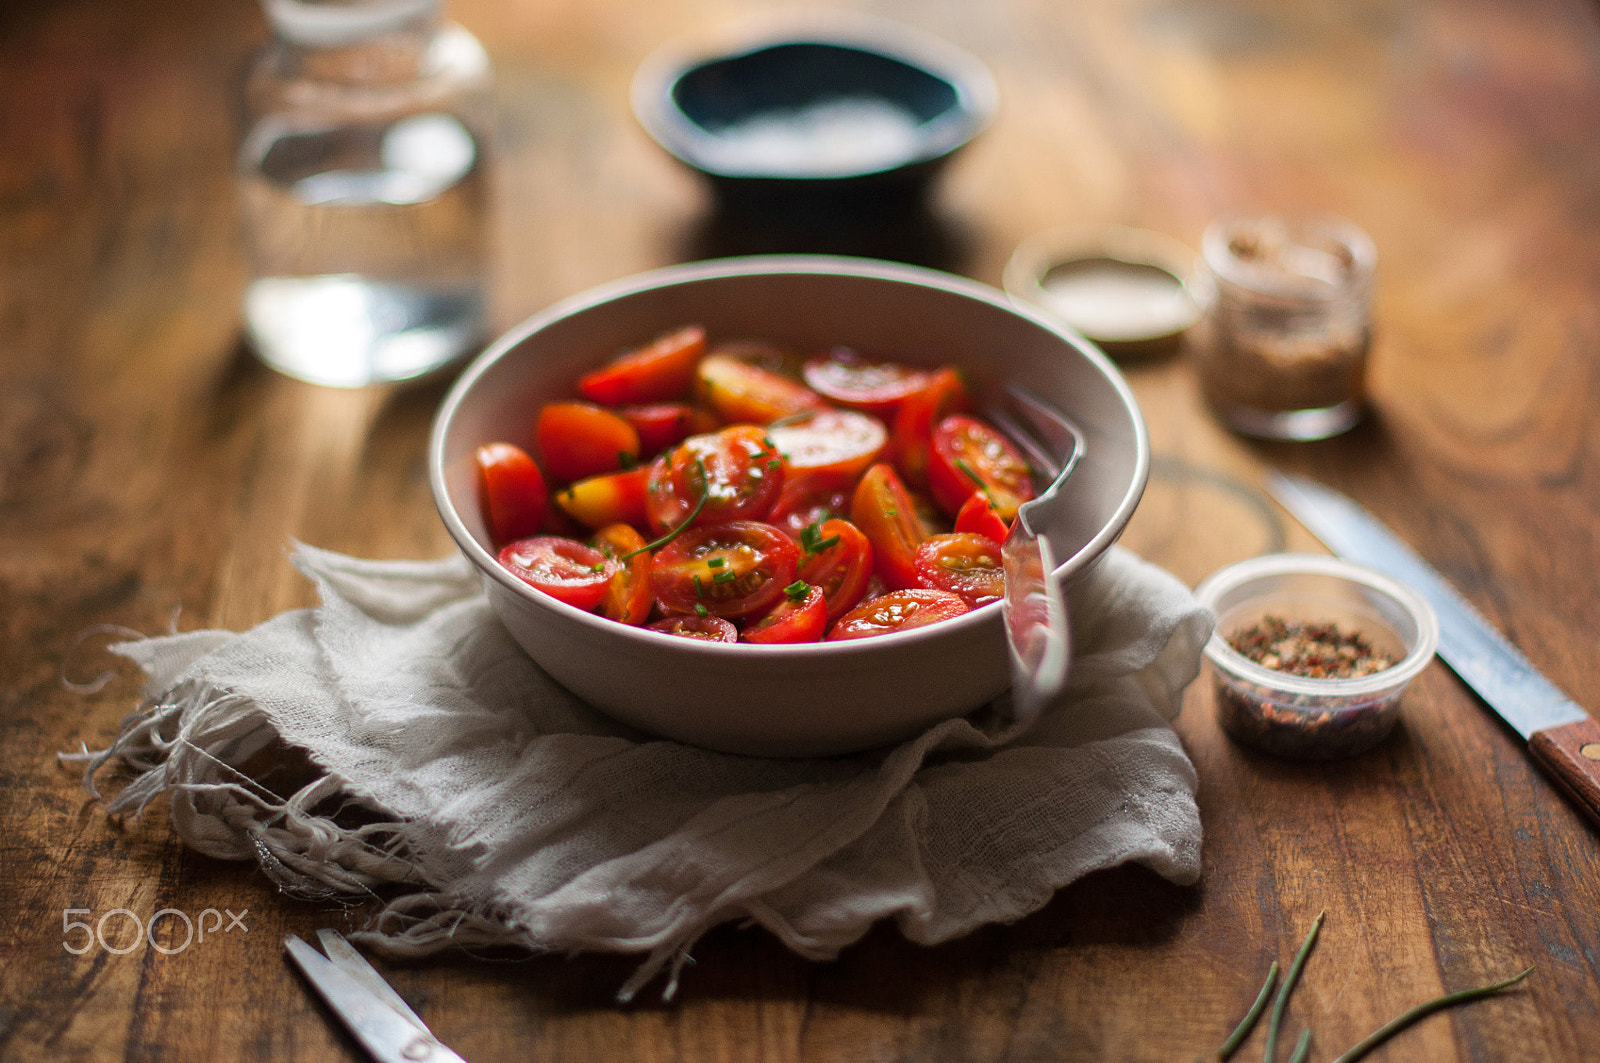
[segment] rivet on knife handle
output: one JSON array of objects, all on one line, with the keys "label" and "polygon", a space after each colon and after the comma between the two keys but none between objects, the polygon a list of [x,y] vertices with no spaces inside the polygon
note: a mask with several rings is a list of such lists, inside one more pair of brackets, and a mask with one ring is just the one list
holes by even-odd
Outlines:
[{"label": "rivet on knife handle", "polygon": [[1529,744],[1530,755],[1548,772],[1551,777],[1596,825],[1600,827],[1600,723],[1590,718],[1537,731],[1531,736]]}]

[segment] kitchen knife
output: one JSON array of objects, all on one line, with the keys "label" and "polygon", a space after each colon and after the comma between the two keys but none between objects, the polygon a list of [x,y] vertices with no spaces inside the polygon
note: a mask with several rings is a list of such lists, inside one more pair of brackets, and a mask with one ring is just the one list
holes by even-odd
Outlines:
[{"label": "kitchen knife", "polygon": [[1600,827],[1600,724],[1543,676],[1439,574],[1381,522],[1344,495],[1295,475],[1268,473],[1267,489],[1300,521],[1338,555],[1380,571],[1410,586],[1431,604],[1438,616],[1440,632],[1438,655],[1527,742],[1533,759],[1594,823]]}]

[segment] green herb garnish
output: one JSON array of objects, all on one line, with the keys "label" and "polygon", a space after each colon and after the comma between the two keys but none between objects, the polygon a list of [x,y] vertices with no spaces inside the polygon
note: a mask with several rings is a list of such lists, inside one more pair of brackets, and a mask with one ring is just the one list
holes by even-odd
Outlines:
[{"label": "green herb garnish", "polygon": [[799,579],[785,587],[784,591],[790,602],[797,604],[803,602],[810,592],[810,585],[804,581]]},{"label": "green herb garnish", "polygon": [[722,568],[726,563],[726,559],[721,557],[715,557],[708,559],[706,563],[708,568]]},{"label": "green herb garnish", "polygon": [[718,585],[735,581],[738,577],[736,573],[732,571],[725,570],[715,572],[712,577],[712,581],[714,585]]},{"label": "green herb garnish", "polygon": [[709,611],[702,603],[696,602],[694,608],[696,615],[702,618],[709,616]]},{"label": "green herb garnish", "polygon": [[[805,410],[784,416],[771,422],[767,425],[768,429],[783,427],[810,419],[822,411],[816,410]],[[769,446],[774,446],[768,437],[767,442]]]},{"label": "green herb garnish", "polygon": [[[709,489],[706,483],[707,475],[703,460],[697,456],[696,465],[701,477],[701,494],[696,504],[686,519],[678,526],[658,539],[622,556],[619,560],[628,561],[638,554],[651,552],[663,547],[671,542],[690,526],[703,510],[709,498]],[[658,485],[652,482],[650,490],[654,491]]]},{"label": "green herb garnish", "polygon": [[633,453],[621,449],[618,453],[618,457],[620,468],[625,471],[635,469],[638,464],[637,456]]},{"label": "green herb garnish", "polygon": [[696,597],[700,598],[704,597],[704,586],[699,574],[692,575],[692,581],[695,588]]},{"label": "green herb garnish", "polygon": [[800,544],[807,556],[820,553],[839,543],[840,536],[836,534],[825,539],[820,539],[820,522],[814,521],[803,528],[800,534]]}]

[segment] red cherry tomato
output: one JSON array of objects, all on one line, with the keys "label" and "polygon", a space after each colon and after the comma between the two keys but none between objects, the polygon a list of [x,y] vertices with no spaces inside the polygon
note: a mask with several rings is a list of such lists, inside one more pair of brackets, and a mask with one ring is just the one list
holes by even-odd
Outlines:
[{"label": "red cherry tomato", "polygon": [[641,467],[626,472],[608,473],[583,479],[555,493],[555,500],[562,510],[588,528],[597,528],[619,523],[643,528],[648,524],[647,488],[649,468]]},{"label": "red cherry tomato", "polygon": [[556,480],[566,482],[629,467],[637,461],[640,448],[639,436],[633,427],[615,414],[588,403],[574,402],[549,403],[541,409],[536,426],[536,438],[546,471]]},{"label": "red cherry tomato", "polygon": [[616,563],[617,569],[611,578],[599,605],[599,611],[607,618],[631,625],[641,625],[648,619],[655,602],[651,574],[651,558],[642,535],[628,524],[619,523],[600,528],[591,541],[591,545]]},{"label": "red cherry tomato", "polygon": [[738,629],[729,621],[715,616],[676,615],[667,617],[647,625],[647,629],[676,636],[715,642],[734,643],[738,641]]},{"label": "red cherry tomato", "polygon": [[533,587],[563,602],[585,610],[594,608],[605,597],[609,583],[618,569],[617,563],[598,550],[577,541],[554,536],[536,536],[511,543],[500,551],[499,561],[508,571]]},{"label": "red cherry tomato", "polygon": [[950,592],[921,588],[894,591],[866,600],[840,618],[828,635],[829,641],[878,636],[912,629],[954,618],[968,611],[966,603],[958,596]]},{"label": "red cherry tomato", "polygon": [[695,519],[696,526],[732,520],[764,520],[778,497],[785,475],[782,461],[765,431],[753,425],[736,425],[714,433],[690,437],[672,452],[670,459],[671,489],[678,499],[691,503],[691,511],[703,494],[706,502]]},{"label": "red cherry tomato", "polygon": [[889,465],[881,463],[870,467],[859,483],[852,500],[851,520],[865,535],[872,547],[875,571],[891,589],[899,590],[918,586],[914,563],[915,550],[926,536],[913,501],[899,477]]},{"label": "red cherry tomato", "polygon": [[786,470],[784,482],[767,520],[796,537],[808,526],[836,518],[848,517],[856,482],[855,477],[826,471],[802,471]]},{"label": "red cherry tomato", "polygon": [[1009,526],[998,514],[995,506],[983,492],[974,490],[956,515],[954,525],[954,532],[967,532],[982,535],[996,542],[1004,542],[1009,532]]},{"label": "red cherry tomato", "polygon": [[903,400],[894,420],[891,436],[891,455],[897,469],[910,485],[920,488],[926,485],[928,473],[929,449],[934,428],[949,414],[967,409],[970,401],[964,382],[956,370],[946,367],[931,373],[923,389],[908,396]]},{"label": "red cherry tomato", "polygon": [[632,426],[639,435],[641,456],[654,456],[692,435],[715,431],[720,423],[709,411],[683,403],[657,403],[619,407],[614,412]]},{"label": "red cherry tomato", "polygon": [[1025,459],[1012,443],[990,425],[957,413],[942,420],[933,433],[928,470],[929,488],[939,506],[951,515],[956,514],[974,490],[982,490],[994,504],[998,515],[1007,522],[1014,520],[1018,506],[1034,496],[1031,474]]},{"label": "red cherry tomato", "polygon": [[805,410],[823,408],[825,404],[821,397],[800,383],[729,354],[714,352],[701,359],[696,371],[695,388],[696,396],[727,421],[764,424]]},{"label": "red cherry tomato", "polygon": [[972,532],[931,536],[918,547],[914,561],[921,586],[957,594],[970,606],[977,606],[1003,598],[1005,584],[1000,544],[987,537]]},{"label": "red cherry tomato", "polygon": [[888,434],[882,422],[876,418],[853,410],[825,410],[795,422],[770,427],[768,431],[790,472],[817,471],[831,472],[854,478],[879,459],[887,444]]},{"label": "red cherry tomato", "polygon": [[656,552],[652,564],[652,580],[656,597],[668,612],[697,613],[697,606],[714,615],[734,619],[766,613],[784,595],[784,588],[795,580],[799,551],[793,540],[773,526],[753,521],[733,521],[690,528]]},{"label": "red cherry tomato", "polygon": [[869,361],[846,347],[836,349],[805,361],[802,373],[804,381],[815,391],[836,403],[886,419],[892,419],[904,399],[926,386],[928,373],[898,363]]},{"label": "red cherry tomato", "polygon": [[626,353],[605,366],[579,378],[578,387],[580,394],[594,402],[611,406],[669,401],[686,393],[693,379],[695,366],[705,351],[705,331],[698,326],[690,326],[657,338],[645,347]]},{"label": "red cherry tomato", "polygon": [[527,453],[512,443],[496,442],[477,447],[475,458],[479,479],[479,491],[483,517],[496,546],[538,534],[543,525],[547,502],[545,481],[537,465]]},{"label": "red cherry tomato", "polygon": [[784,598],[770,611],[745,629],[743,636],[746,641],[758,644],[768,644],[814,642],[822,640],[827,626],[827,605],[822,588],[800,584],[797,580],[792,591],[786,587]]},{"label": "red cherry tomato", "polygon": [[827,621],[832,623],[864,598],[873,572],[873,553],[871,544],[863,532],[847,520],[829,519],[800,533],[798,539],[802,551],[797,573],[800,579],[821,589],[827,604]]}]

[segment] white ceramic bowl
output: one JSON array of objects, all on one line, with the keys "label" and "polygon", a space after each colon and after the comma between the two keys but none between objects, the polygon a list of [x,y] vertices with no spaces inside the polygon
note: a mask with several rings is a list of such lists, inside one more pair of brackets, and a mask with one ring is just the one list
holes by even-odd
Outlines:
[{"label": "white ceramic bowl", "polygon": [[728,752],[772,756],[815,756],[857,751],[903,739],[940,720],[970,712],[1004,693],[1010,681],[998,602],[951,621],[873,639],[794,645],[711,644],[622,625],[565,605],[528,587],[498,565],[480,514],[472,451],[482,443],[502,439],[528,446],[539,404],[573,395],[577,375],[678,324],[701,323],[712,340],[763,339],[804,351],[843,344],[877,357],[932,367],[951,363],[963,369],[980,405],[1006,383],[1023,384],[1076,420],[1087,434],[1086,454],[1065,488],[1051,535],[1063,582],[1088,569],[1119,536],[1145,489],[1149,456],[1147,433],[1131,391],[1112,364],[1086,341],[982,284],[934,271],[876,261],[814,256],[770,256],[692,263],[628,278],[561,302],[510,331],[463,371],[437,413],[429,449],[430,477],[437,507],[457,545],[481,572],[492,606],[518,643],[558,682],[612,717],[652,733]]}]

